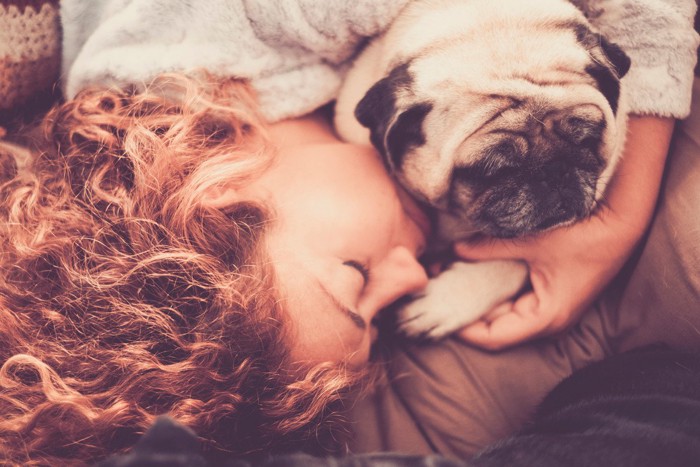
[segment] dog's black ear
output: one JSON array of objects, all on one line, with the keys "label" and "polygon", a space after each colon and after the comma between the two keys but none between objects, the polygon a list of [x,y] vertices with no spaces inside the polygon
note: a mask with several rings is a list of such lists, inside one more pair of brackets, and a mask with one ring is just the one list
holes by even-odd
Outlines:
[{"label": "dog's black ear", "polygon": [[[609,103],[613,113],[617,113],[620,94],[620,80],[628,71],[631,65],[631,61],[621,48],[615,44],[610,42],[601,35],[593,31],[587,26],[579,23],[575,28],[575,32],[578,40],[594,59],[592,63],[586,67],[586,71],[594,78],[597,83],[599,89]],[[609,63],[601,63],[601,59],[595,60],[596,55],[602,53]]]},{"label": "dog's black ear", "polygon": [[[412,95],[411,86],[413,81],[409,71],[409,63],[405,63],[394,68],[387,76],[376,83],[366,94],[358,104],[355,110],[355,116],[359,122],[370,130],[370,140],[382,155],[389,170],[398,169],[406,152],[412,148],[425,143],[425,135],[423,129],[423,121],[432,108],[432,104],[424,102],[406,107],[406,102]],[[399,105],[399,98],[403,99]]]},{"label": "dog's black ear", "polygon": [[372,86],[358,104],[355,110],[355,116],[359,122],[370,130],[370,139],[373,145],[382,153],[385,151],[383,141],[387,126],[395,111],[395,98],[388,78],[383,78]]},{"label": "dog's black ear", "polygon": [[630,68],[631,64],[631,60],[621,48],[617,44],[610,42],[602,36],[599,36],[599,40],[601,48],[615,69],[618,78],[621,78],[626,75]]},{"label": "dog's black ear", "polygon": [[414,148],[419,147],[425,144],[426,138],[423,124],[426,117],[433,107],[431,103],[427,102],[423,102],[410,107],[399,115],[389,129],[385,139],[386,151],[386,157],[390,159],[394,168],[399,168],[405,155]]},{"label": "dog's black ear", "polygon": [[583,24],[577,24],[574,28],[578,42],[582,44],[587,50],[591,51],[599,48],[612,66],[618,78],[622,78],[628,72],[631,65],[631,60],[618,45],[609,41],[602,35],[593,31],[587,26]]},{"label": "dog's black ear", "polygon": [[385,145],[386,134],[397,111],[397,94],[403,90],[410,89],[412,79],[408,70],[409,62],[396,67],[385,77],[372,86],[358,104],[355,110],[355,116],[359,122],[370,130],[370,139],[373,145],[386,157],[388,149]]}]

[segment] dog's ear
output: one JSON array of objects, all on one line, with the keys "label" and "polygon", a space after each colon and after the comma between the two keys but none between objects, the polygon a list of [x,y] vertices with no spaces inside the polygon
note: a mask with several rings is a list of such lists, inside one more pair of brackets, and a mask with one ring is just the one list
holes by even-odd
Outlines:
[{"label": "dog's ear", "polygon": [[631,60],[620,47],[606,39],[601,35],[592,31],[588,26],[581,24],[574,27],[578,40],[593,58],[593,62],[585,70],[594,78],[601,92],[609,103],[613,113],[617,112],[620,94],[620,85],[619,81],[628,71],[631,65]]},{"label": "dog's ear", "polygon": [[399,168],[407,152],[414,148],[419,147],[425,144],[426,140],[423,124],[425,118],[432,109],[433,105],[427,102],[413,105],[401,113],[390,126],[384,140],[386,151],[385,157],[391,160],[391,165],[395,168]]},{"label": "dog's ear", "polygon": [[626,75],[630,68],[631,64],[631,60],[619,46],[614,43],[610,42],[602,36],[599,36],[599,40],[601,48],[615,70],[619,79]]},{"label": "dog's ear", "polygon": [[412,78],[408,71],[409,63],[404,63],[392,69],[388,75],[373,85],[358,104],[355,110],[355,116],[359,122],[370,130],[370,139],[373,145],[384,155],[387,150],[384,141],[389,127],[396,116],[399,94],[409,91],[412,82]]},{"label": "dog's ear", "polygon": [[618,78],[621,78],[628,72],[631,65],[631,60],[620,47],[616,44],[607,40],[604,36],[599,33],[593,31],[587,26],[583,24],[577,24],[574,29],[577,37],[578,42],[582,44],[589,52],[599,48],[609,63],[613,68]]},{"label": "dog's ear", "polygon": [[370,139],[372,143],[382,155],[390,169],[400,167],[401,160],[406,151],[411,147],[425,142],[422,126],[423,119],[431,109],[432,105],[425,103],[410,106],[406,109],[398,100],[407,100],[411,93],[412,78],[409,72],[409,63],[405,63],[396,67],[384,78],[373,85],[358,104],[355,110],[355,116],[359,122],[370,130]]},{"label": "dog's ear", "polygon": [[393,119],[396,109],[395,104],[396,99],[393,91],[393,87],[390,77],[385,77],[373,85],[360,101],[357,106],[354,113],[357,120],[364,126],[370,130],[370,139],[373,145],[381,152],[385,153],[384,142],[384,136],[389,123]]}]

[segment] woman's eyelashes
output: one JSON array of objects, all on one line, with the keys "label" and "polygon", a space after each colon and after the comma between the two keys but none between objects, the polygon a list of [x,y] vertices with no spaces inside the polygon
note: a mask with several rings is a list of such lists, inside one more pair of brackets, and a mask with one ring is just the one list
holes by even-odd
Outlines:
[{"label": "woman's eyelashes", "polygon": [[344,262],[343,261],[343,265],[350,267],[358,271],[361,275],[363,279],[364,287],[368,284],[370,279],[370,275],[369,268],[364,264],[358,261],[353,260],[349,260]]}]

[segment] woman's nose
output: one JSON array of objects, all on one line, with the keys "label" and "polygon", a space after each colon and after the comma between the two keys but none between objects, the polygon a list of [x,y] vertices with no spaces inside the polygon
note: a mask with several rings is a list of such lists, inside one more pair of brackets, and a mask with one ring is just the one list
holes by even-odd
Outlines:
[{"label": "woman's nose", "polygon": [[402,297],[409,294],[419,292],[424,289],[428,282],[428,278],[425,269],[417,260],[414,254],[408,248],[401,246],[394,247],[384,260],[374,268],[373,275],[376,279],[372,285],[372,290],[366,294],[367,302],[362,304],[375,313]]}]

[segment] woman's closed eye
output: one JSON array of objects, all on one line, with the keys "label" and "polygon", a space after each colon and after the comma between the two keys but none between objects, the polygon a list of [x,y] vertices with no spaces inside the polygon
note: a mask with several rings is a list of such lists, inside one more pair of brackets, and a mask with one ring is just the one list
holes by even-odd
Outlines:
[{"label": "woman's closed eye", "polygon": [[344,262],[343,261],[343,265],[350,267],[358,271],[361,275],[363,279],[363,286],[366,287],[370,280],[370,272],[368,267],[364,264],[358,261],[354,260],[349,260]]}]

